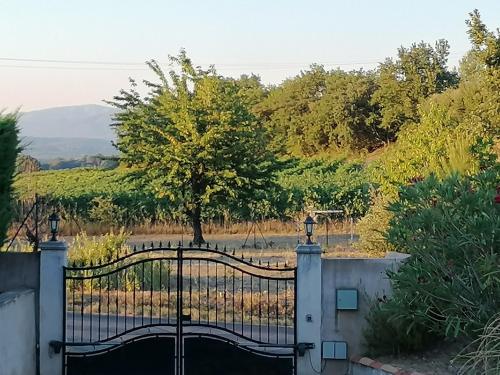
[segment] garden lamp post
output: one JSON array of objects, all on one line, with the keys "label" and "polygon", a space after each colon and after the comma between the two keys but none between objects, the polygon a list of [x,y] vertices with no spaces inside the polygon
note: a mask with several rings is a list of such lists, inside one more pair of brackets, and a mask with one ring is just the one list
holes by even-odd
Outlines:
[{"label": "garden lamp post", "polygon": [[57,234],[58,232],[60,219],[56,212],[53,212],[49,217],[48,219],[51,233],[52,235],[51,241],[57,241]]},{"label": "garden lamp post", "polygon": [[314,243],[311,241],[311,237],[313,234],[313,227],[316,223],[310,215],[308,215],[305,220],[304,223],[307,240],[306,244],[308,245],[312,245]]}]

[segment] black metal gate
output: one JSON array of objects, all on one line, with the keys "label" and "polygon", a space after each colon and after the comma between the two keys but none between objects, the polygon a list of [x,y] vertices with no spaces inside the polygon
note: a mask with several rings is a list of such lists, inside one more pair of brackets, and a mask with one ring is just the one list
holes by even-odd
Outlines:
[{"label": "black metal gate", "polygon": [[68,375],[125,374],[173,374],[178,375],[223,374],[289,375],[295,373],[296,322],[295,309],[296,268],[245,258],[225,249],[198,247],[164,246],[160,244],[118,256],[104,264],[74,265],[65,268],[65,296],[63,362],[64,373]]}]

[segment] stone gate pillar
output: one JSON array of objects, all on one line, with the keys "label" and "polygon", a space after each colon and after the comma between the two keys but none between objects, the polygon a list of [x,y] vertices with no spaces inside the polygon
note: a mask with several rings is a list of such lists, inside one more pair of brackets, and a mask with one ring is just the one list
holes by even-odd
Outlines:
[{"label": "stone gate pillar", "polygon": [[296,249],[297,261],[297,339],[297,344],[313,344],[314,348],[310,349],[306,349],[305,353],[299,353],[297,360],[297,375],[304,375],[315,374],[321,371],[321,331],[322,309],[321,305],[322,293],[321,262],[321,248],[318,244],[307,245],[298,245]]},{"label": "stone gate pillar", "polygon": [[62,375],[62,351],[56,352],[50,344],[51,341],[63,342],[63,326],[64,306],[63,267],[67,265],[67,244],[63,241],[48,241],[40,244],[40,280],[39,303],[39,347],[40,375]]}]

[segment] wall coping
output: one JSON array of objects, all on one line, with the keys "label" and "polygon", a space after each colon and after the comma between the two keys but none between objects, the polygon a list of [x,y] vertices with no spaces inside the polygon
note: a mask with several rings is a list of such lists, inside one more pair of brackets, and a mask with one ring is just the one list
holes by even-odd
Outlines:
[{"label": "wall coping", "polygon": [[20,297],[24,295],[34,294],[34,289],[17,289],[19,290],[15,290],[3,292],[0,293],[0,307],[14,302]]},{"label": "wall coping", "polygon": [[407,371],[389,364],[384,364],[370,358],[366,357],[353,356],[350,359],[351,362],[356,364],[375,369],[380,370],[380,375],[384,374],[399,375],[424,375],[426,374],[414,371]]}]

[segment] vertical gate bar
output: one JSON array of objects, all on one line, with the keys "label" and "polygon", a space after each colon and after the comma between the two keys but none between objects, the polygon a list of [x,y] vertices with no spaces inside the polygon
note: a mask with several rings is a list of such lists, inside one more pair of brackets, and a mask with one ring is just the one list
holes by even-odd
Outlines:
[{"label": "vertical gate bar", "polygon": [[134,273],[133,271],[133,328],[135,328],[136,324],[136,286],[137,272],[137,268],[135,263],[133,266]]},{"label": "vertical gate bar", "polygon": [[192,260],[189,260],[189,313],[192,318]]},{"label": "vertical gate bar", "polygon": [[75,342],[75,300],[76,280],[74,279],[72,279],[72,284],[71,282],[72,288],[72,341]]},{"label": "vertical gate bar", "polygon": [[279,341],[279,281],[280,280],[276,279],[276,342],[278,345]]},{"label": "vertical gate bar", "polygon": [[170,289],[171,279],[172,273],[171,262],[169,259],[167,262],[168,272],[167,291],[167,324],[170,324]]},{"label": "vertical gate bar", "polygon": [[254,275],[250,274],[250,290],[251,294],[250,299],[251,304],[250,309],[250,337],[253,338],[253,276]]},{"label": "vertical gate bar", "polygon": [[267,282],[267,342],[270,343],[270,281],[268,277]]},{"label": "vertical gate bar", "polygon": [[125,307],[124,316],[124,330],[127,331],[127,296],[128,292],[127,279],[127,268],[126,268],[124,269],[123,270],[123,274],[122,279],[124,278],[125,280],[125,282],[122,281],[122,285],[124,290],[124,309]]},{"label": "vertical gate bar", "polygon": [[100,341],[101,333],[101,307],[102,289],[102,276],[99,276],[99,293],[98,312],[98,341]]},{"label": "vertical gate bar", "polygon": [[206,263],[207,279],[206,291],[207,309],[207,324],[210,324],[210,309],[209,290],[209,262],[207,259]]},{"label": "vertical gate bar", "polygon": [[232,322],[233,328],[232,326],[233,332],[235,329],[235,270],[236,269],[232,268]]},{"label": "vertical gate bar", "polygon": [[142,297],[141,304],[141,325],[144,326],[144,302],[145,284],[145,263],[143,260],[142,265],[142,274],[141,293]]},{"label": "vertical gate bar", "polygon": [[154,259],[150,261],[151,266],[150,269],[150,314],[150,324],[154,323],[153,322],[153,294],[154,274]]},{"label": "vertical gate bar", "polygon": [[227,325],[227,267],[225,263],[224,265],[224,326],[226,329]]},{"label": "vertical gate bar", "polygon": [[242,270],[241,273],[241,334],[243,335],[244,317],[244,294],[243,292],[244,288],[244,275]]},{"label": "vertical gate bar", "polygon": [[262,341],[262,277],[259,277],[259,341]]},{"label": "vertical gate bar", "polygon": [[116,275],[115,280],[116,278],[116,291],[115,310],[116,308],[115,315],[115,335],[119,334],[118,333],[118,323],[119,305],[118,301],[119,297],[119,285],[118,272],[116,272],[115,275]]},{"label": "vertical gate bar", "polygon": [[84,332],[83,327],[84,306],[84,279],[82,279],[81,282],[81,319],[80,323],[81,333],[81,340],[79,341],[83,342],[83,336]]},{"label": "vertical gate bar", "polygon": [[285,314],[284,318],[285,336],[285,344],[289,343],[288,342],[288,331],[287,314],[288,306],[287,302],[288,286],[288,280],[285,280]]},{"label": "vertical gate bar", "polygon": [[[294,272],[294,291],[293,289],[294,295],[294,301],[293,320],[294,343],[294,347],[298,346],[297,345],[297,267],[295,267]],[[294,375],[297,375],[297,351],[295,348],[294,353]]]},{"label": "vertical gate bar", "polygon": [[105,338],[109,338],[110,332],[110,274],[108,274],[107,277],[107,337]]},{"label": "vertical gate bar", "polygon": [[182,318],[183,300],[182,296],[183,290],[183,251],[182,247],[178,247],[178,256],[177,263],[178,261],[177,284],[177,375],[183,375],[183,326]]},{"label": "vertical gate bar", "polygon": [[161,316],[162,310],[161,312],[162,308],[162,259],[160,259],[159,262],[159,323],[161,326],[162,320],[162,314]]},{"label": "vertical gate bar", "polygon": [[93,319],[92,309],[93,297],[93,282],[94,278],[93,275],[90,279],[90,316],[89,314],[90,320],[90,340],[88,341],[92,342],[92,337]]},{"label": "vertical gate bar", "polygon": [[215,325],[218,326],[218,263],[215,263],[215,269],[216,267],[215,276]]},{"label": "vertical gate bar", "polygon": [[202,261],[198,260],[198,324],[202,323],[201,322],[201,262]]},{"label": "vertical gate bar", "polygon": [[62,325],[63,331],[63,335],[62,356],[62,373],[60,374],[65,374],[65,367],[66,347],[67,335],[66,330],[67,326],[66,322],[67,306],[67,293],[66,289],[67,285],[66,272],[66,267],[63,267],[63,321]]}]

